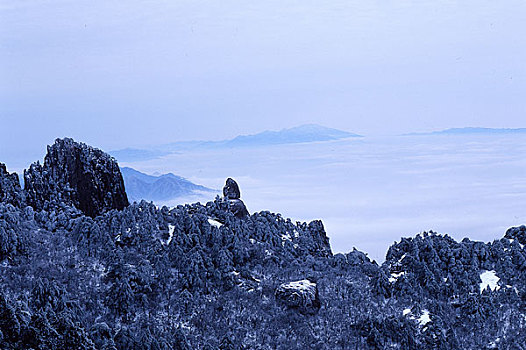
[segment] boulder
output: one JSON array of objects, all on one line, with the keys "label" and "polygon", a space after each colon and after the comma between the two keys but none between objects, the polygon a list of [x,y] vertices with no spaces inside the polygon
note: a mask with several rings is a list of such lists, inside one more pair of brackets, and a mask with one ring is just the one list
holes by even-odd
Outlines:
[{"label": "boulder", "polygon": [[276,290],[275,295],[277,300],[281,302],[289,308],[297,309],[301,312],[307,313],[311,313],[315,312],[319,309],[321,304],[319,298],[317,284],[306,279],[305,280],[295,281],[281,284]]},{"label": "boulder", "polygon": [[38,210],[43,209],[47,203],[63,203],[74,206],[88,216],[94,217],[112,209],[121,210],[129,204],[125,190],[123,178],[118,165],[114,158],[100,150],[89,146],[83,143],[79,143],[69,138],[57,139],[53,145],[48,147],[43,166],[38,163],[32,164],[28,170],[24,171],[25,188],[27,203]]}]

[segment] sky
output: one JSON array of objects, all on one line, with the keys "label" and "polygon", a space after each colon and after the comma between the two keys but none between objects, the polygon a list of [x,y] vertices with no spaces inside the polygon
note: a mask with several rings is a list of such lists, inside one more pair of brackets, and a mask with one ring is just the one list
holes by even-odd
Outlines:
[{"label": "sky", "polygon": [[395,0],[346,0],[342,1],[284,0],[247,1],[235,0],[121,1],[103,0],[0,0],[0,161],[41,158],[49,144],[57,137],[70,136],[106,150],[188,140],[218,140],[269,129],[275,130],[307,123],[316,123],[366,135],[382,135],[468,126],[501,127],[524,127],[526,112],[526,3],[522,0]]}]

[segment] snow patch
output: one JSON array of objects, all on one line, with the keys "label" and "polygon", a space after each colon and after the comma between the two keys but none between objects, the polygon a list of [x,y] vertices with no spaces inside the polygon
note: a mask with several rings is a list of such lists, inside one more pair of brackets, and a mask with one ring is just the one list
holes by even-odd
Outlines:
[{"label": "snow patch", "polygon": [[495,271],[491,270],[492,271],[485,271],[480,274],[480,278],[482,282],[480,284],[480,293],[484,290],[489,286],[490,290],[494,291],[500,289],[500,287],[497,283],[499,282],[500,278],[497,276]]},{"label": "snow patch", "polygon": [[430,322],[431,322],[430,316],[429,315],[429,311],[425,309],[423,310],[422,311],[422,315],[418,318],[418,322],[423,326]]},{"label": "snow patch", "polygon": [[223,224],[216,220],[209,218],[208,219],[209,224],[215,227],[220,228]]},{"label": "snow patch", "polygon": [[405,316],[411,313],[411,309],[409,308],[407,308],[403,310],[402,314]]},{"label": "snow patch", "polygon": [[403,271],[399,273],[391,273],[391,277],[389,278],[389,282],[392,283],[396,282],[398,278],[404,275],[405,275],[405,271]]},{"label": "snow patch", "polygon": [[282,242],[282,246],[286,245],[285,244],[285,241],[292,241],[292,240],[291,236],[289,232],[285,232],[287,233],[281,235]]},{"label": "snow patch", "polygon": [[312,288],[316,287],[316,283],[314,283],[308,280],[299,280],[301,281],[296,281],[287,283],[280,286],[283,288],[287,289],[306,290],[304,291],[312,290]]},{"label": "snow patch", "polygon": [[163,242],[163,245],[169,245],[171,242],[173,238],[173,235],[175,230],[175,226],[170,224],[169,225],[169,236],[166,242]]}]

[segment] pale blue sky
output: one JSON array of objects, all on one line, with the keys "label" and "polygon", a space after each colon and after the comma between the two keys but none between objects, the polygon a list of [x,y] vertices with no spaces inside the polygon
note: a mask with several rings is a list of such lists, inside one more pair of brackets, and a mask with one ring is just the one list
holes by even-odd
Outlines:
[{"label": "pale blue sky", "polygon": [[0,0],[0,161],[40,154],[55,137],[70,136],[107,150],[118,148],[193,139],[221,139],[268,129],[279,129],[306,123],[317,123],[367,135],[391,134],[467,126],[504,127],[526,127],[526,3],[522,0],[448,0],[382,0],[313,1],[309,0],[214,1],[204,0],[151,1],[73,0]]}]

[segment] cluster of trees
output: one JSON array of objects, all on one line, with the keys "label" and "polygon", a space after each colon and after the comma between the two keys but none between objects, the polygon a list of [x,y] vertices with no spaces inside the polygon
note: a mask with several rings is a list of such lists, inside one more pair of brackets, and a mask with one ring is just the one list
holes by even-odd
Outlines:
[{"label": "cluster of trees", "polygon": [[[134,203],[122,209],[114,209],[92,217],[56,196],[43,207],[27,206],[24,192],[0,166],[0,349],[164,349],[524,349],[526,336],[526,227],[510,229],[504,238],[488,244],[466,240],[458,242],[449,237],[430,232],[403,239],[389,249],[384,263],[380,265],[356,249],[346,254],[332,254],[322,222],[300,223],[269,212],[261,212],[239,219],[230,211],[228,201],[218,197],[213,201],[169,208],[145,202]],[[321,306],[317,312],[302,313],[277,301],[274,292],[281,283],[304,279],[316,282]],[[482,271],[495,271],[500,288],[480,290]]]}]

